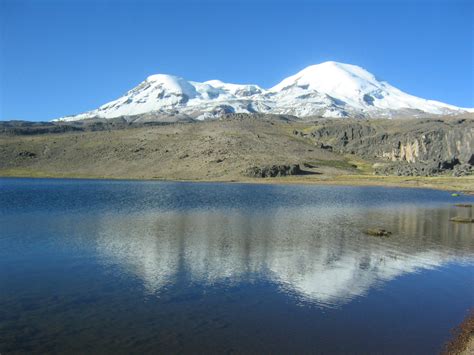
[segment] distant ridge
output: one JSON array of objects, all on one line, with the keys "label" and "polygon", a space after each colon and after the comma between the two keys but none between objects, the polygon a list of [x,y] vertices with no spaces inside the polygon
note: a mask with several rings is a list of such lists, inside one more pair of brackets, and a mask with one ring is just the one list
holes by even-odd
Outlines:
[{"label": "distant ridge", "polygon": [[94,110],[80,114],[60,118],[59,120],[70,121],[97,118],[135,117],[141,115],[154,115],[168,121],[171,116],[177,119],[203,119],[216,118],[229,113],[258,113],[285,114],[300,117],[316,116],[325,117],[345,117],[364,118],[381,117],[386,118],[409,117],[422,117],[428,115],[456,115],[474,111],[474,109],[462,108],[436,101],[424,99],[405,93],[386,82],[378,79],[368,71],[356,65],[328,61],[320,64],[310,66],[285,79],[270,89],[265,89],[253,84],[245,85],[225,83],[218,80],[202,82],[189,81],[177,76],[162,74],[152,75],[121,97]]}]

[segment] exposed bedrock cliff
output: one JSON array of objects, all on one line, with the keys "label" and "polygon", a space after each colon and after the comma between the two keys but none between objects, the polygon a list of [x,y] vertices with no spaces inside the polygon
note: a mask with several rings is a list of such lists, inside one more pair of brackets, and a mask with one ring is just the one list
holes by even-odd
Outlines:
[{"label": "exposed bedrock cliff", "polygon": [[309,135],[320,147],[337,151],[343,153],[355,154],[365,158],[378,160],[379,164],[374,165],[376,173],[383,174],[408,175],[434,175],[449,172],[456,175],[464,175],[472,173],[474,162],[474,119],[441,120],[429,119],[427,120],[372,121],[354,121],[322,122],[315,127]]}]

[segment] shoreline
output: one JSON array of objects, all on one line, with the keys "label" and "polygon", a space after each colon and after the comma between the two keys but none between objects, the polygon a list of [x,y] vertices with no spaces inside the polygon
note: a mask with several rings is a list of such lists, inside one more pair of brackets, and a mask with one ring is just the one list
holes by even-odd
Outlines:
[{"label": "shoreline", "polygon": [[[410,132],[430,132],[439,130],[447,134],[453,130],[462,131],[471,127],[471,122],[455,122],[450,119],[432,121],[428,120],[404,122],[397,121],[375,120],[368,122],[345,120],[295,122],[273,117],[266,119],[248,116],[215,120],[191,124],[183,123],[155,126],[120,127],[108,126],[95,130],[93,126],[79,132],[45,133],[41,135],[38,127],[19,127],[0,136],[0,176],[10,177],[133,180],[270,184],[370,186],[413,188],[425,188],[474,194],[474,175],[456,177],[452,175],[468,175],[471,171],[471,166],[462,174],[451,169],[436,170],[435,164],[450,163],[436,156],[448,150],[457,150],[432,137],[434,146],[430,148],[432,156],[420,156],[418,160],[434,162],[426,166],[408,164],[405,145],[418,144],[417,136],[412,137]],[[246,175],[247,169],[299,165],[302,174],[281,177],[261,178]],[[352,132],[360,132],[345,144],[344,137]],[[394,148],[398,143],[407,141],[402,148]],[[386,142],[385,133],[392,137],[390,142]],[[380,170],[383,165],[389,170]]]},{"label": "shoreline", "polygon": [[474,309],[470,309],[463,321],[455,328],[452,331],[452,336],[450,340],[446,343],[444,348],[443,355],[465,355],[474,354]]},{"label": "shoreline", "polygon": [[241,177],[231,178],[185,179],[162,177],[154,177],[150,178],[146,177],[120,176],[87,175],[77,174],[55,174],[43,172],[24,172],[0,171],[0,178],[20,178],[43,179],[66,179],[89,180],[157,181],[168,182],[210,183],[249,184],[278,185],[317,185],[354,186],[366,186],[400,188],[417,188],[456,192],[468,195],[474,195],[474,176],[462,177],[445,177],[389,176],[367,175],[341,175],[319,178],[304,176],[293,176],[269,178],[253,178]]}]

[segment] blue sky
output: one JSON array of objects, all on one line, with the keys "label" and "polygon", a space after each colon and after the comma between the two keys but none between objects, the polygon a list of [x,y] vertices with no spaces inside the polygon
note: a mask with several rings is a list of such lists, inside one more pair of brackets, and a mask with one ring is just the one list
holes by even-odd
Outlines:
[{"label": "blue sky", "polygon": [[92,109],[118,97],[150,75],[156,73],[176,74],[190,80],[203,81],[217,78],[228,82],[257,84],[269,87],[309,65],[331,60],[359,65],[408,93],[465,107],[474,107],[474,1],[469,0],[331,1],[284,1],[256,0],[186,1],[28,0],[0,0],[0,119],[47,120]]}]

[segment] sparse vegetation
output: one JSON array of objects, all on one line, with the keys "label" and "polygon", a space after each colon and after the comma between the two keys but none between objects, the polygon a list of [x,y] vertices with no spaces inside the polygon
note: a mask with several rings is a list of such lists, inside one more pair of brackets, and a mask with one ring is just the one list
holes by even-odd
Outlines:
[{"label": "sparse vegetation", "polygon": [[[61,124],[61,131],[50,124],[29,126],[23,123],[18,127],[9,123],[0,134],[0,176],[39,177],[111,178],[209,181],[233,181],[263,183],[291,183],[424,187],[466,192],[474,191],[474,176],[438,176],[434,177],[373,175],[376,160],[354,154],[343,154],[323,147],[310,133],[322,125],[317,122],[293,121],[276,117],[266,119],[250,116],[200,122],[129,126],[121,122],[112,122],[98,126],[94,124],[88,126],[83,123],[73,129],[68,129]],[[246,176],[245,171],[251,167],[300,165],[302,171],[299,175],[283,176],[261,179]],[[372,121],[375,126],[388,124],[378,121]]]},{"label": "sparse vegetation", "polygon": [[458,216],[450,218],[450,221],[454,222],[463,223],[474,223],[474,219],[469,217],[465,217]]}]

